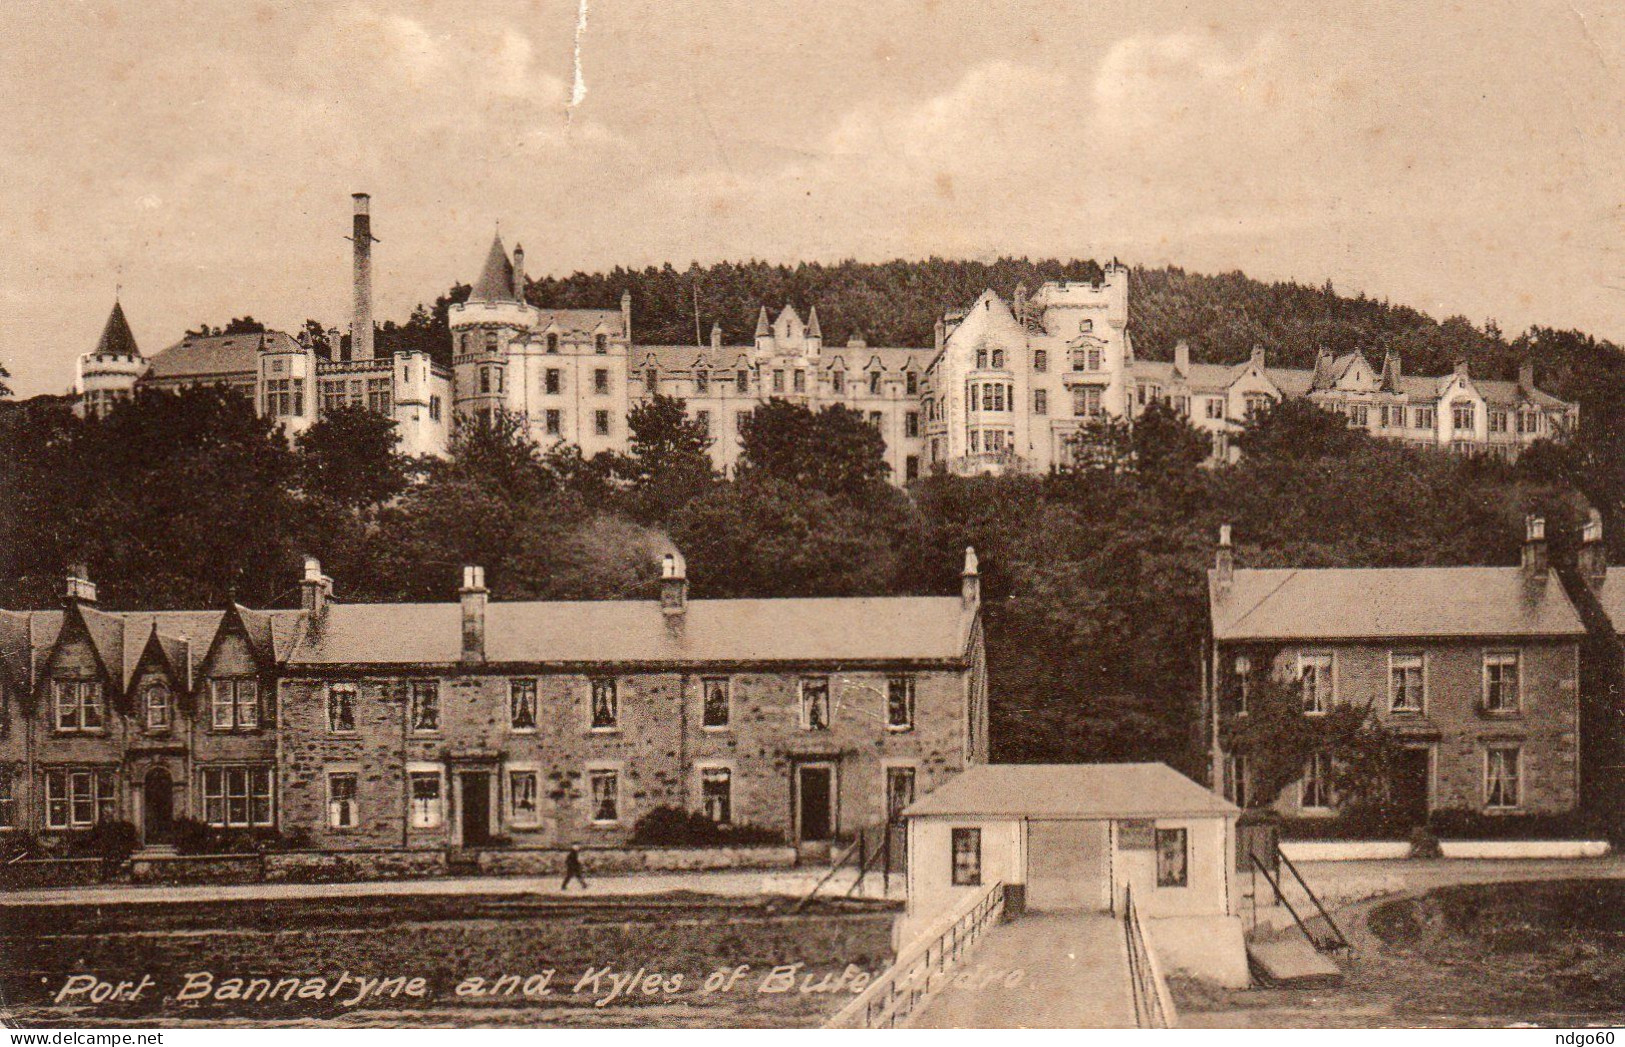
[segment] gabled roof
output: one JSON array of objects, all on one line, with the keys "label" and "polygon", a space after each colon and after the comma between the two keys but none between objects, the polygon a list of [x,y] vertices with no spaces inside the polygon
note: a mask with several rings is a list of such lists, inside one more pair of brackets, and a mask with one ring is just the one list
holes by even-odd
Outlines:
[{"label": "gabled roof", "polygon": [[268,331],[263,333],[226,335],[205,337],[188,337],[152,356],[148,374],[149,378],[169,378],[245,376],[251,377],[258,371],[258,352],[294,352],[300,349],[296,340],[285,331]]},{"label": "gabled roof", "polygon": [[29,616],[25,613],[0,610],[0,682],[4,682],[15,688],[30,688],[32,683],[34,650]]},{"label": "gabled roof", "polygon": [[[828,663],[887,661],[957,662],[965,657],[974,617],[958,596],[708,600],[689,600],[679,629],[669,625],[658,601],[492,602],[487,606],[485,638],[488,663],[599,664]],[[346,665],[455,664],[461,657],[461,609],[458,603],[429,604],[332,604],[321,624],[301,637],[288,662],[295,666]]]},{"label": "gabled roof", "polygon": [[1625,635],[1625,567],[1609,567],[1602,586],[1595,591],[1595,596],[1617,634]]},{"label": "gabled roof", "polygon": [[599,332],[601,327],[606,335],[624,335],[624,319],[620,310],[594,309],[545,309],[540,311],[540,317],[533,329],[546,334],[551,328],[565,334],[576,334],[591,335]]},{"label": "gabled roof", "polygon": [[1162,763],[997,765],[972,766],[906,809],[905,816],[1005,817],[1089,819],[1230,816],[1239,814],[1239,808]]},{"label": "gabled roof", "polygon": [[512,264],[498,234],[494,236],[480,275],[469,295],[469,301],[496,302],[518,302],[514,289],[514,272]]},{"label": "gabled roof", "polygon": [[1209,571],[1209,601],[1214,639],[1221,641],[1338,640],[1393,638],[1552,637],[1583,635],[1584,627],[1554,571],[1541,582],[1531,581],[1522,569],[1511,567],[1417,567],[1393,568],[1236,569],[1229,588],[1219,587],[1215,572]]},{"label": "gabled roof", "polygon": [[120,302],[116,300],[98,341],[96,354],[140,356],[140,352],[128,323]]}]

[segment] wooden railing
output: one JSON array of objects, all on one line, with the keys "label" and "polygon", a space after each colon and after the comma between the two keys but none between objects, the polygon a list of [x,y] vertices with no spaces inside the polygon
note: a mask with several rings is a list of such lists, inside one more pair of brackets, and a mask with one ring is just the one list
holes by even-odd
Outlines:
[{"label": "wooden railing", "polygon": [[1126,890],[1122,921],[1126,940],[1130,983],[1137,1026],[1141,1028],[1173,1028],[1177,1026],[1177,1013],[1157,958],[1147,939],[1144,927],[1130,887]]},{"label": "wooden railing", "polygon": [[1004,886],[1000,881],[964,901],[899,952],[899,958],[864,991],[826,1023],[825,1028],[905,1028],[910,1018],[923,1008],[947,980],[947,976],[986,933],[999,922],[1003,912]]}]

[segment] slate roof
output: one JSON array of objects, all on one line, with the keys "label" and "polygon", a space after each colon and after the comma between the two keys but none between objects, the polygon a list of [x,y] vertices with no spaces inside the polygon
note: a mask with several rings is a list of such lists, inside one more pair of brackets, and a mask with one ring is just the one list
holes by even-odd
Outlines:
[{"label": "slate roof", "polygon": [[1529,581],[1519,567],[1426,567],[1390,568],[1236,569],[1229,589],[1219,588],[1214,570],[1209,572],[1209,600],[1214,639],[1221,641],[1549,636],[1582,636],[1583,625],[1554,571],[1539,583]]},{"label": "slate roof", "polygon": [[1603,585],[1595,591],[1595,595],[1602,609],[1607,615],[1616,633],[1625,633],[1625,567],[1608,567]]},{"label": "slate roof", "polygon": [[1060,818],[1163,818],[1237,815],[1240,808],[1161,763],[1097,764],[1003,764],[972,766],[905,810],[908,817],[937,816]]},{"label": "slate roof", "polygon": [[98,341],[96,353],[106,354],[140,356],[139,350],[120,303],[116,300]]},{"label": "slate roof", "polygon": [[244,375],[251,376],[257,372],[259,351],[263,347],[270,351],[299,351],[298,343],[291,335],[281,331],[268,331],[262,334],[240,334],[206,337],[188,337],[152,356],[147,374],[148,378],[175,378]]},{"label": "slate roof", "polygon": [[[751,346],[725,346],[720,349],[678,345],[634,345],[629,356],[630,366],[635,370],[644,366],[648,356],[652,355],[661,371],[689,372],[699,359],[702,368],[712,370],[731,370],[738,366],[755,366],[755,349]],[[934,350],[893,347],[859,346],[824,346],[818,358],[808,358],[810,369],[816,371],[833,371],[838,361],[850,377],[861,373],[872,359],[878,357],[886,372],[902,372],[912,363],[912,369],[923,374]]]},{"label": "slate roof", "polygon": [[494,237],[480,276],[474,285],[469,296],[469,301],[500,302],[518,302],[514,289],[514,273],[513,266],[498,234]]},{"label": "slate roof", "polygon": [[[1335,390],[1334,385],[1363,354],[1350,352],[1331,362],[1327,375],[1317,384],[1317,371],[1313,369],[1265,367],[1264,372],[1287,396],[1303,396],[1314,390],[1325,390],[1338,396],[1359,395]],[[1500,407],[1514,407],[1525,402],[1552,409],[1566,409],[1575,406],[1540,389],[1525,389],[1516,381],[1471,378],[1471,382],[1487,403]],[[1247,361],[1236,364],[1192,363],[1185,373],[1185,381],[1193,393],[1216,392],[1226,389],[1246,370]],[[1392,390],[1413,402],[1437,401],[1444,381],[1451,376],[1400,375]],[[1134,360],[1131,373],[1137,378],[1175,384],[1180,380],[1171,361]],[[1387,392],[1379,372],[1378,392]]]},{"label": "slate roof", "polygon": [[[492,602],[487,605],[485,638],[487,663],[603,664],[872,662],[876,661],[958,661],[966,655],[973,617],[958,597],[863,597],[851,598],[690,600],[679,627],[669,625],[658,601]],[[427,604],[331,604],[323,621],[305,632],[288,660],[294,666],[349,665],[455,664],[461,656],[461,611],[459,603]]]},{"label": "slate roof", "polygon": [[568,333],[593,334],[603,325],[607,334],[623,334],[623,314],[617,309],[543,309],[534,328],[537,332],[544,332],[551,326],[556,324],[559,330]]},{"label": "slate roof", "polygon": [[[134,611],[110,612],[87,606],[80,609],[93,645],[118,686],[128,688],[156,625],[161,648],[173,667],[185,674],[205,657],[221,625],[225,612],[188,610],[149,612]],[[37,680],[60,635],[65,617],[64,610],[0,611],[0,657],[15,683]],[[255,611],[239,607],[254,646],[269,642],[276,658],[284,658],[291,650],[302,612],[295,610]]]}]

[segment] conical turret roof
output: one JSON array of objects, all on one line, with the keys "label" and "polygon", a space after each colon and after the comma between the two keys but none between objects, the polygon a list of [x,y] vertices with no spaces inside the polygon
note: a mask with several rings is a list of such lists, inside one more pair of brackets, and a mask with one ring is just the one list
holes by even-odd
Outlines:
[{"label": "conical turret roof", "polygon": [[512,264],[498,233],[494,237],[480,276],[470,294],[470,301],[495,302],[514,302],[518,300],[514,291],[514,272]]},{"label": "conical turret roof", "polygon": [[140,356],[140,353],[120,303],[116,300],[102,332],[96,350],[97,354],[124,355]]},{"label": "conical turret roof", "polygon": [[758,322],[756,327],[755,336],[759,338],[767,336],[771,334],[771,326],[767,309],[764,304],[760,309]]},{"label": "conical turret roof", "polygon": [[809,316],[805,330],[806,336],[810,338],[821,338],[821,330],[816,309],[816,305],[810,309]]}]

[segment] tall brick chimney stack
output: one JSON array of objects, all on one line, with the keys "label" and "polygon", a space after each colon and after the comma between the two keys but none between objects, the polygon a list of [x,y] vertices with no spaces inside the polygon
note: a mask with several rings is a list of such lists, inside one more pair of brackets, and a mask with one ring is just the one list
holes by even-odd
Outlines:
[{"label": "tall brick chimney stack", "polygon": [[1215,557],[1215,578],[1219,589],[1228,589],[1233,582],[1234,564],[1234,555],[1232,546],[1231,525],[1223,523],[1219,530],[1218,546]]},{"label": "tall brick chimney stack", "polygon": [[1530,581],[1543,583],[1547,577],[1549,562],[1544,519],[1538,516],[1530,515],[1526,517],[1526,538],[1523,545],[1521,565]]},{"label": "tall brick chimney stack", "polygon": [[365,193],[353,193],[354,208],[352,242],[353,246],[353,311],[350,358],[356,360],[372,359],[374,355],[371,244],[376,241],[371,232],[370,221],[370,196]]}]

